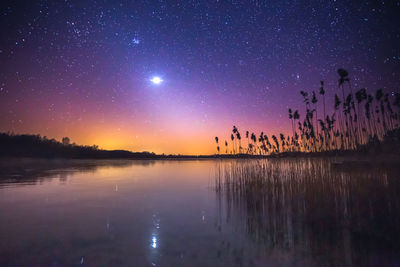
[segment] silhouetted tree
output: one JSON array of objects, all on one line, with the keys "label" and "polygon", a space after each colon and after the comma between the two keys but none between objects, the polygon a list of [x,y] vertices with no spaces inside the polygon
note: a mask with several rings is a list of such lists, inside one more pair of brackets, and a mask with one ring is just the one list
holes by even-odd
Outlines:
[{"label": "silhouetted tree", "polygon": [[62,144],[66,146],[68,146],[70,143],[70,139],[67,137],[63,137],[62,140]]}]

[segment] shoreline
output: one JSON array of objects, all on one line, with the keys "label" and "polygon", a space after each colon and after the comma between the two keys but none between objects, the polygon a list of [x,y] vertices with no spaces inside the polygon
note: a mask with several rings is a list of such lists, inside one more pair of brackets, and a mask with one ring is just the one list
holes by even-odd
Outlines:
[{"label": "shoreline", "polygon": [[199,160],[240,159],[274,159],[297,158],[352,158],[377,160],[378,159],[386,159],[388,158],[400,161],[400,153],[391,153],[385,152],[371,153],[360,151],[356,151],[348,150],[350,151],[306,152],[283,152],[278,154],[262,155],[240,154],[225,154],[203,155],[158,155],[142,157],[43,157],[11,156],[0,156],[0,162],[20,160],[25,161],[47,161],[45,162],[54,161],[102,161],[152,161],[175,160]]}]

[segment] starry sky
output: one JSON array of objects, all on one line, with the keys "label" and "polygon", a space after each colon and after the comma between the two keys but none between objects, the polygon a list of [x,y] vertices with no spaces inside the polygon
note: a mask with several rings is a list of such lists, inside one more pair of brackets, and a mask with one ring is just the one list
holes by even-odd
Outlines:
[{"label": "starry sky", "polygon": [[[328,106],[332,102],[331,98],[337,90],[337,68],[348,69],[354,88],[364,87],[371,92],[379,88],[389,91],[399,91],[400,63],[400,1],[394,1],[198,1],[126,1],[86,0],[18,1],[2,0],[0,6],[0,131],[41,134],[58,140],[67,135],[75,143],[89,145],[96,144],[105,149],[126,149],[136,151],[152,151],[158,153],[205,154],[216,153],[214,136],[226,140],[234,124],[243,134],[246,130],[271,134],[291,131],[287,108],[304,110],[299,90],[318,91],[320,80],[325,80]],[[158,86],[150,81],[156,76],[163,80]]]}]

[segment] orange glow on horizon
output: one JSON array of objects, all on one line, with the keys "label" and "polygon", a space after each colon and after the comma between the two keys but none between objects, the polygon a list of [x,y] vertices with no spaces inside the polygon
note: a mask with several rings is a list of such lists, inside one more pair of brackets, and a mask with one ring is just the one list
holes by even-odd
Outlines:
[{"label": "orange glow on horizon", "polygon": [[[228,123],[224,124],[216,125],[210,122],[204,123],[190,123],[187,121],[181,121],[175,120],[175,127],[168,128],[162,127],[154,129],[143,123],[136,127],[117,122],[111,123],[97,123],[91,122],[71,123],[56,122],[50,127],[45,127],[44,122],[33,124],[29,127],[20,128],[15,127],[11,130],[17,134],[39,134],[48,138],[54,138],[59,141],[65,136],[69,137],[72,143],[80,145],[97,145],[100,149],[115,150],[127,150],[137,152],[146,151],[158,154],[172,154],[201,155],[216,154],[216,149],[215,136],[218,136],[220,141],[221,153],[225,153],[225,147],[224,143],[227,139],[229,146],[229,151],[231,144],[230,135],[233,124]],[[247,140],[245,137],[246,128],[240,127],[246,123],[237,124],[242,136],[242,146],[247,147]],[[254,125],[247,124],[247,129],[253,129],[257,136],[262,130],[269,135],[268,132]],[[271,130],[271,134],[276,134],[280,132],[275,126],[276,131]],[[5,129],[0,129],[2,131],[8,131]],[[269,129],[275,129],[270,126]]]}]

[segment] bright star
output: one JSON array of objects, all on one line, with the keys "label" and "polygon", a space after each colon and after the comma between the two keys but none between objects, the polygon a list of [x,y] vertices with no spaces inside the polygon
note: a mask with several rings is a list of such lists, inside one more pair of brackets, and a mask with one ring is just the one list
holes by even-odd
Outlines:
[{"label": "bright star", "polygon": [[135,45],[136,45],[140,44],[140,40],[136,38],[133,38],[132,40],[132,44]]},{"label": "bright star", "polygon": [[163,81],[160,77],[156,76],[154,76],[150,81],[154,84],[158,85],[162,83]]}]

